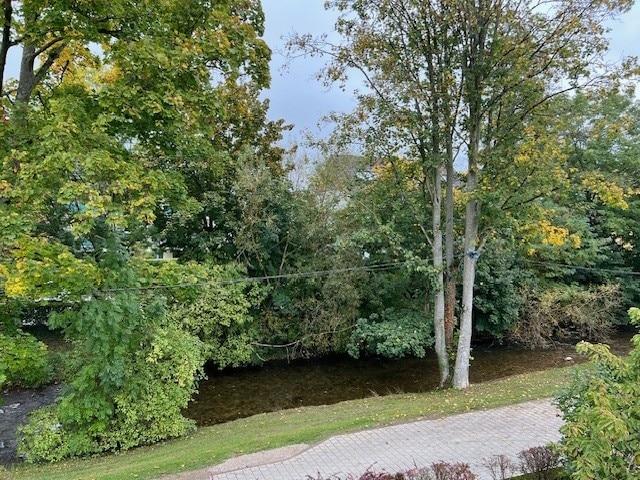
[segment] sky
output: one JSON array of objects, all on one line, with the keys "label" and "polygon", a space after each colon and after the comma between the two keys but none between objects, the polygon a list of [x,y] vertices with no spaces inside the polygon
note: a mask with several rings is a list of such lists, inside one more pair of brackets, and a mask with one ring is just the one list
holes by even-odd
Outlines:
[{"label": "sky", "polygon": [[270,101],[269,118],[274,119],[284,118],[287,123],[294,125],[294,130],[289,136],[285,135],[284,143],[296,143],[302,139],[302,130],[308,130],[315,135],[320,132],[318,125],[322,116],[333,110],[350,110],[354,105],[351,94],[340,90],[337,86],[329,89],[316,79],[315,75],[322,67],[324,60],[316,58],[298,58],[294,60],[287,60],[284,50],[287,37],[294,33],[319,35],[331,33],[337,15],[333,12],[324,10],[324,0],[261,0],[266,19],[264,39],[272,50],[271,71],[272,76],[271,89],[264,94]]},{"label": "sky", "polygon": [[[324,0],[262,0],[266,21],[264,38],[273,51],[271,65],[272,81],[270,90],[264,96],[270,99],[269,118],[274,119],[284,118],[286,122],[294,125],[294,130],[283,138],[285,147],[303,140],[302,132],[306,130],[315,135],[322,136],[327,130],[326,125],[323,130],[317,128],[322,116],[332,111],[349,111],[355,106],[350,92],[342,92],[337,86],[329,89],[315,79],[315,75],[323,64],[323,59],[299,58],[287,62],[284,52],[285,37],[293,32],[318,35],[332,32],[336,14],[323,8]],[[611,42],[610,59],[614,61],[624,56],[634,55],[640,57],[640,1],[631,10],[612,25],[610,34]],[[283,66],[288,63],[288,67],[283,71]]]}]

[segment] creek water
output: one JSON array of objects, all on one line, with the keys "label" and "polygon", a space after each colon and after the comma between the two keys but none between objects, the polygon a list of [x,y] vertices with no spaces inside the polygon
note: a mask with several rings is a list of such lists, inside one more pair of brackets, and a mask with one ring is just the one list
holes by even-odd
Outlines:
[{"label": "creek water", "polygon": [[[199,392],[186,410],[185,415],[193,419],[201,426],[216,424],[260,413],[311,405],[333,404],[341,401],[395,393],[424,392],[438,388],[438,373],[436,358],[430,355],[422,359],[410,358],[395,360],[369,358],[358,360],[342,357],[286,362],[268,362],[264,366],[224,371],[208,370],[208,380],[200,381]],[[551,348],[533,350],[502,346],[489,348],[477,345],[473,350],[470,377],[472,383],[478,383],[512,375],[563,366],[573,362],[581,362],[585,360],[575,353],[575,346],[568,344],[561,344]],[[615,354],[626,354],[630,349],[631,333],[615,333],[608,343]]]}]

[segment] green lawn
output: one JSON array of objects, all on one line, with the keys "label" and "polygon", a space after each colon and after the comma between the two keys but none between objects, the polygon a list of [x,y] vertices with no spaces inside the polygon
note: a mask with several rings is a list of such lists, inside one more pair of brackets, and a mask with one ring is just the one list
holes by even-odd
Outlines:
[{"label": "green lawn", "polygon": [[93,479],[152,479],[164,474],[196,469],[219,463],[234,456],[279,447],[290,444],[315,442],[335,434],[424,417],[435,417],[472,410],[484,409],[551,396],[566,384],[574,371],[585,366],[576,366],[522,375],[475,385],[464,391],[448,390],[418,394],[401,394],[343,402],[335,405],[307,407],[264,414],[200,429],[192,436],[128,452],[80,460],[67,461],[52,465],[36,466],[20,466],[8,471],[0,470],[0,478],[27,480],[33,479],[52,480]]}]

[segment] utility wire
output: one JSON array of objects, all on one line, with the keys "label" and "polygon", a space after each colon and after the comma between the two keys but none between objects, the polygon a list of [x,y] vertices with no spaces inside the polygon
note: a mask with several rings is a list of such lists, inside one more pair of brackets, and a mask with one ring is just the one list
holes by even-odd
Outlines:
[{"label": "utility wire", "polygon": [[113,292],[154,290],[210,286],[213,285],[229,285],[245,283],[255,283],[272,280],[306,278],[321,276],[325,276],[338,273],[347,273],[359,271],[375,272],[380,271],[387,271],[400,268],[406,265],[414,263],[426,263],[432,261],[428,259],[422,259],[400,262],[394,262],[333,269],[291,273],[274,275],[269,275],[222,280],[211,280],[204,282],[156,285],[104,289],[99,291],[106,293]]},{"label": "utility wire", "polygon": [[[132,287],[101,289],[100,292],[105,293],[132,291],[148,291],[179,288],[202,287],[217,285],[230,285],[246,283],[256,283],[273,280],[307,278],[325,276],[333,274],[357,272],[359,271],[370,272],[387,271],[397,269],[410,264],[425,264],[430,263],[432,259],[418,259],[400,262],[393,262],[342,268],[280,274],[238,278],[223,280],[210,280],[203,282],[169,284],[151,285]],[[548,262],[523,259],[524,263],[541,266],[579,270],[593,272],[609,273],[624,276],[640,276],[640,272],[625,270],[590,267],[552,262]]]},{"label": "utility wire", "polygon": [[[238,278],[225,280],[211,280],[204,282],[174,284],[152,285],[136,287],[128,287],[100,290],[105,293],[112,292],[157,290],[179,288],[200,287],[216,285],[229,285],[245,283],[257,283],[265,281],[288,279],[310,278],[342,273],[348,273],[361,271],[368,272],[387,271],[397,269],[410,264],[421,263],[430,263],[432,259],[421,259],[415,260],[367,265],[334,269],[320,270],[312,271]],[[573,269],[594,272],[610,273],[620,275],[640,276],[640,272],[615,269],[609,269],[566,264],[551,262],[547,262],[523,259],[523,262],[539,266]]]}]

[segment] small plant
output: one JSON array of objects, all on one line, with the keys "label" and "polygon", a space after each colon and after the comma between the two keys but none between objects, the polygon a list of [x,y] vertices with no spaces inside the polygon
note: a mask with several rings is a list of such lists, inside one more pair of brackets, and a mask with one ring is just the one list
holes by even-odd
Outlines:
[{"label": "small plant", "polygon": [[495,455],[485,460],[484,465],[488,469],[493,480],[508,480],[517,473],[517,469],[512,461],[506,455]]},{"label": "small plant", "polygon": [[410,480],[403,472],[400,472],[393,474],[386,472],[379,472],[367,471],[356,480]]},{"label": "small plant", "polygon": [[[477,478],[475,474],[471,472],[469,465],[465,463],[457,463],[453,464],[445,462],[439,462],[431,465],[431,469],[433,473],[433,480],[474,480]],[[431,480],[430,476],[425,480]]]},{"label": "small plant", "polygon": [[[640,396],[640,335],[634,335],[632,342],[634,347],[627,358],[615,356],[606,345],[594,345],[582,342],[576,346],[578,353],[588,354],[593,364],[589,374],[575,379],[567,390],[556,398],[565,422],[561,428],[562,438],[558,448],[565,461],[565,469],[572,479],[579,480],[606,479],[640,479],[640,404],[637,400]],[[628,312],[630,319],[636,326],[640,326],[640,308],[631,308]]]},{"label": "small plant", "polygon": [[[324,477],[319,471],[316,476],[307,475],[304,480],[340,480],[338,476],[333,475],[328,477]],[[215,480],[215,478],[211,476],[209,480]]]},{"label": "small plant", "polygon": [[518,455],[521,461],[521,469],[524,474],[529,474],[534,475],[537,480],[551,480],[551,471],[560,466],[560,456],[548,446],[537,446],[521,451]]},{"label": "small plant", "polygon": [[[378,472],[369,470],[359,476],[349,475],[344,480],[474,480],[478,477],[471,472],[468,464],[460,463],[452,464],[444,462],[438,462],[427,468],[415,468],[394,473],[383,471]],[[307,476],[305,480],[340,480],[338,476],[323,477],[320,473],[315,477]]]}]

